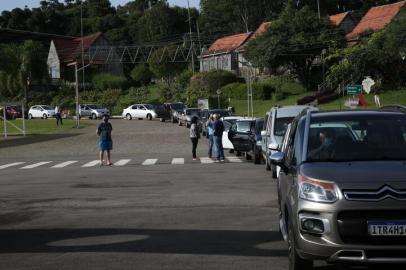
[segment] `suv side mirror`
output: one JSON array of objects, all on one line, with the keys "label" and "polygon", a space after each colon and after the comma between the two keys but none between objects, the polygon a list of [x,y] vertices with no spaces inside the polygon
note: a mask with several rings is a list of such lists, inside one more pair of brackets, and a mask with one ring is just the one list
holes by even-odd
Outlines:
[{"label": "suv side mirror", "polygon": [[282,170],[286,172],[288,171],[288,167],[285,164],[285,153],[279,151],[275,153],[270,155],[270,162],[275,165],[280,166]]},{"label": "suv side mirror", "polygon": [[270,143],[268,147],[270,150],[279,151],[279,144],[275,143]]},{"label": "suv side mirror", "polygon": [[261,132],[261,136],[266,136],[267,134],[266,130],[262,130]]}]

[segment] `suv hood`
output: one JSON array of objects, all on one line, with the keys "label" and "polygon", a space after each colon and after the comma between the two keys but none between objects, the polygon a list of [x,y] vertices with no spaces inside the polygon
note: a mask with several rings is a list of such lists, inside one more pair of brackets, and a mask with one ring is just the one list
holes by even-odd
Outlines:
[{"label": "suv hood", "polygon": [[365,189],[369,190],[374,189],[378,189],[385,185],[388,185],[397,189],[406,189],[406,161],[369,161],[367,162],[341,162],[333,163],[328,162],[306,163],[301,165],[298,172],[305,176],[321,180],[332,181],[338,185],[340,189]]}]

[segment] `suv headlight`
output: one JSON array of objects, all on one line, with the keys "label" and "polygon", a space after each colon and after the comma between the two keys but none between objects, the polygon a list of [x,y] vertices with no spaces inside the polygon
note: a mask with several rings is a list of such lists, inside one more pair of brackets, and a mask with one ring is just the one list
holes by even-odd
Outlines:
[{"label": "suv headlight", "polygon": [[333,203],[337,201],[340,196],[340,192],[338,186],[333,182],[324,181],[315,179],[309,178],[299,175],[298,178],[299,197],[302,199],[311,201],[315,202],[328,203]]}]

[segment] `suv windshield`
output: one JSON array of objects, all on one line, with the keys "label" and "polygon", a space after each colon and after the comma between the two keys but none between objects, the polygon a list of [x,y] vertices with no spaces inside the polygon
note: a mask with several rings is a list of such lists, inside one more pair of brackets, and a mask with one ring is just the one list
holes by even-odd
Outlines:
[{"label": "suv windshield", "polygon": [[175,103],[170,105],[173,110],[180,111],[184,109],[185,107],[183,103]]},{"label": "suv windshield", "polygon": [[200,111],[200,109],[190,109],[186,110],[186,115],[199,115]]},{"label": "suv windshield", "polygon": [[47,106],[48,105],[44,105],[41,107],[45,110],[52,110],[51,107]]},{"label": "suv windshield", "polygon": [[283,137],[285,135],[288,125],[291,123],[294,118],[292,117],[286,117],[284,118],[277,118],[275,122],[274,133],[275,136]]},{"label": "suv windshield", "polygon": [[325,121],[312,121],[309,132],[307,157],[307,161],[358,161],[381,160],[406,160],[406,117],[393,116],[384,118],[381,116],[371,116],[355,117],[353,115],[347,119],[333,119]]}]

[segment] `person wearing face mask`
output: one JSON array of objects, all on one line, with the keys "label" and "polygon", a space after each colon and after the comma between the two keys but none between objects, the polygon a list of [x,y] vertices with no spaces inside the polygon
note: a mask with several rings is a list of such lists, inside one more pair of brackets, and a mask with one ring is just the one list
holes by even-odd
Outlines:
[{"label": "person wearing face mask", "polygon": [[99,137],[99,147],[100,151],[99,155],[100,161],[100,166],[104,166],[104,152],[107,152],[107,164],[105,165],[111,166],[112,164],[111,159],[111,155],[110,151],[112,150],[112,140],[111,133],[113,129],[111,124],[109,121],[109,116],[107,115],[103,115],[102,120],[103,118],[103,122],[100,123],[97,128],[96,133]]},{"label": "person wearing face mask", "polygon": [[314,150],[310,151],[309,156],[310,158],[320,160],[326,160],[330,159],[335,149],[335,133],[333,129],[324,129],[319,132],[319,134],[320,146]]}]

